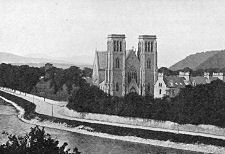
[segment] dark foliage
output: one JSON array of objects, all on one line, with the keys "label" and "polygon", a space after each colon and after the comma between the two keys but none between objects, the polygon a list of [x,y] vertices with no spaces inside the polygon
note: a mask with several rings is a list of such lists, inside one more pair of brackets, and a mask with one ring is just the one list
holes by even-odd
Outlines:
[{"label": "dark foliage", "polygon": [[97,87],[95,86],[85,86],[73,92],[69,98],[69,102],[67,106],[69,108],[74,109],[80,112],[86,112],[99,113],[112,115],[112,114],[116,115],[134,117],[145,117],[147,118],[151,112],[149,112],[152,105],[148,102],[153,102],[153,97],[148,96],[144,97],[140,96],[139,95],[135,93],[131,93],[125,96],[124,98],[114,97],[109,96]]},{"label": "dark foliage", "polygon": [[158,72],[163,73],[165,73],[163,74],[167,76],[174,75],[178,75],[178,71],[173,71],[165,67],[160,67],[162,68],[159,68]]},{"label": "dark foliage", "polygon": [[122,98],[109,96],[99,89],[94,86],[82,88],[72,92],[67,107],[75,110],[81,112],[88,112],[123,116],[132,117],[136,117],[152,119],[163,121],[167,120],[177,122],[181,124],[192,124],[196,125],[201,124],[209,124],[218,126],[225,127],[225,83],[220,80],[216,80],[209,84],[195,86],[197,87],[187,86],[186,88],[182,89],[178,96],[174,98],[153,99],[151,96],[147,96],[143,97],[135,93],[131,93],[127,95]]},{"label": "dark foliage", "polygon": [[[63,87],[66,87],[66,92],[56,97],[68,97],[73,89],[83,86],[87,82],[82,78],[88,76],[92,73],[92,69],[86,68],[85,67],[82,71],[79,67],[73,66],[67,69],[63,69],[54,67],[53,65],[48,63],[49,67],[48,68],[44,67],[39,68],[37,67],[30,67],[27,65],[15,66],[10,64],[6,64],[2,63],[4,64],[0,64],[0,87],[5,87],[27,93],[35,93],[33,94],[44,97],[52,96],[49,98],[53,99],[55,95],[59,92],[63,91]],[[40,81],[41,77],[44,77],[43,89],[38,89],[36,86]],[[47,88],[53,88],[53,92],[51,94],[47,94],[50,93],[46,88],[47,82],[48,80],[50,83],[50,87]],[[67,100],[67,98],[60,98],[63,100]]]},{"label": "dark foliage", "polygon": [[209,124],[216,125],[221,127],[225,127],[225,84],[223,81],[219,80],[214,80],[216,81],[211,82],[211,84],[201,85],[196,86],[198,87],[193,87],[189,86],[184,89],[182,89],[179,95],[174,99],[173,104],[176,105],[172,108],[177,110],[177,114],[176,114],[178,122],[181,123],[202,124]]},{"label": "dark foliage", "polygon": [[30,129],[32,130],[24,136],[9,135],[6,131],[2,133],[8,136],[8,141],[4,144],[0,145],[0,153],[2,154],[80,154],[80,153],[77,148],[74,149],[72,153],[68,151],[70,151],[70,149],[67,149],[66,151],[66,146],[69,145],[65,142],[60,148],[59,145],[59,141],[52,138],[50,134],[46,134],[44,128],[40,129],[37,125],[36,127]]},{"label": "dark foliage", "polygon": [[40,77],[44,74],[44,72],[43,68],[30,67],[27,65],[18,66],[14,66],[10,64],[6,64],[2,63],[4,64],[0,64],[0,75],[1,73],[0,80],[0,86],[3,87],[7,87],[15,90],[19,90],[26,93],[30,92],[37,83],[38,82]]},{"label": "dark foliage", "polygon": [[90,68],[86,67],[84,67],[82,71],[83,76],[88,77],[92,77],[92,72],[94,71]]},{"label": "dark foliage", "polygon": [[85,70],[85,74],[79,67],[73,66],[67,69],[62,69],[58,68],[51,66],[53,67],[51,67],[47,69],[45,67],[45,71],[44,82],[39,82],[39,83],[32,92],[33,93],[36,95],[40,96],[45,97],[56,100],[67,100],[67,98],[70,94],[72,90],[82,86],[87,83],[86,82],[83,78],[85,75],[89,75],[88,74],[87,70]]}]

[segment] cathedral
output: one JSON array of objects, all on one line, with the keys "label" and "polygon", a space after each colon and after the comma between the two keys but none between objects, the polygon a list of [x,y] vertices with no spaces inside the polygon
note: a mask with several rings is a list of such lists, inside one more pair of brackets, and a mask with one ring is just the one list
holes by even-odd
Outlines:
[{"label": "cathedral", "polygon": [[143,96],[148,95],[154,95],[154,85],[157,80],[157,44],[155,35],[140,35],[138,39],[138,48],[137,53],[134,49],[126,50],[126,44],[125,35],[121,34],[112,34],[107,36],[107,51],[96,51],[93,66],[92,82],[101,89],[112,96],[117,96],[121,97],[131,92],[135,92]]}]

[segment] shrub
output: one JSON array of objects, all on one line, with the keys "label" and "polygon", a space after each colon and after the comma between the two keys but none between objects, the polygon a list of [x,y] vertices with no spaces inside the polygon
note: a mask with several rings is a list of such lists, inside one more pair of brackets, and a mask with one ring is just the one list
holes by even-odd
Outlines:
[{"label": "shrub", "polygon": [[36,127],[30,129],[32,130],[24,136],[22,136],[10,135],[5,132],[2,133],[5,134],[8,136],[8,141],[4,144],[0,145],[0,153],[3,154],[79,154],[82,152],[79,152],[77,148],[74,148],[73,152],[70,152],[70,149],[66,150],[66,146],[69,145],[65,142],[60,148],[59,145],[59,141],[52,138],[50,134],[46,134],[44,128],[40,129],[37,125]]}]

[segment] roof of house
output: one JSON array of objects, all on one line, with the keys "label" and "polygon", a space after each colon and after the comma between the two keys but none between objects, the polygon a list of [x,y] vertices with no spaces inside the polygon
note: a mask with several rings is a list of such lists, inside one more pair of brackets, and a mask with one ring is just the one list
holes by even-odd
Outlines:
[{"label": "roof of house", "polygon": [[164,79],[164,81],[167,87],[172,88],[184,88],[185,86],[184,80],[186,80],[182,77],[174,76],[165,76]]},{"label": "roof of house", "polygon": [[195,77],[191,77],[190,80],[192,84],[194,83],[198,85],[199,84],[206,84],[207,82],[207,78],[202,76],[197,76]]}]

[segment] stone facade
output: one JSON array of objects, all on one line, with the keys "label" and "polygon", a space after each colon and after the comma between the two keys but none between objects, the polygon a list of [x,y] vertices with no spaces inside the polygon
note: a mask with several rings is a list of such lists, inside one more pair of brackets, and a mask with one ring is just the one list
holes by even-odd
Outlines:
[{"label": "stone facade", "polygon": [[131,92],[135,92],[143,96],[148,94],[150,95],[154,95],[154,85],[157,79],[157,47],[156,36],[152,35],[140,35],[138,45],[138,51],[133,50],[126,50],[126,46],[125,35],[116,34],[108,35],[107,46],[107,51],[96,51],[95,56],[93,67],[93,72],[92,79],[94,84],[98,86],[105,92],[113,96],[123,96]]},{"label": "stone facade", "polygon": [[[165,96],[174,97],[179,93],[181,88],[184,88],[189,82],[185,79],[190,79],[187,77],[188,75],[188,73],[185,73],[185,74],[181,72],[179,75],[180,76],[166,76],[162,73],[158,73],[158,79],[155,84],[154,97],[155,98],[163,98]],[[185,76],[188,78],[183,77]]]},{"label": "stone facade", "polygon": [[164,98],[162,97],[167,96],[167,90],[169,89],[166,84],[164,80],[164,74],[162,73],[158,73],[158,79],[155,84],[154,89],[155,87],[154,92],[154,98]]}]

